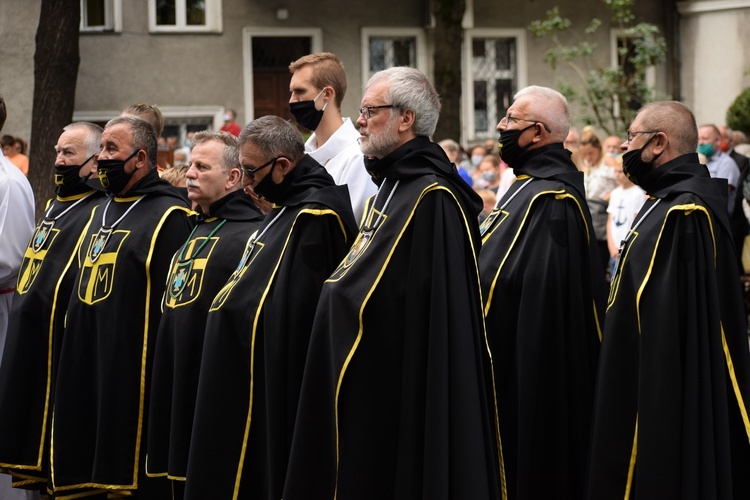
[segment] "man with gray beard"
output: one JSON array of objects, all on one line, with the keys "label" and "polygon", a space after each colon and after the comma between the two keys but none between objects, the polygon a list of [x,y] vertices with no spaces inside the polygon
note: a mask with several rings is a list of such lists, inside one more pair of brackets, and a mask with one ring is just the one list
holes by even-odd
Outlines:
[{"label": "man with gray beard", "polygon": [[489,357],[484,333],[476,257],[480,246],[477,218],[483,202],[460,177],[440,146],[430,141],[441,109],[438,95],[425,76],[413,68],[396,67],[375,74],[368,82],[358,120],[365,166],[380,189],[365,212],[359,234],[347,256],[323,286],[311,336],[283,499],[380,499],[384,498],[499,499],[498,451],[493,431],[496,426]]}]

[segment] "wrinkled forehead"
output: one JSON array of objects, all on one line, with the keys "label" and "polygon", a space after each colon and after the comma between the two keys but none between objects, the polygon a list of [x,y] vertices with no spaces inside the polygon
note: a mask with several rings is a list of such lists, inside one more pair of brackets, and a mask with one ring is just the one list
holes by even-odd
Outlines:
[{"label": "wrinkled forehead", "polygon": [[55,149],[61,150],[65,148],[78,148],[83,147],[86,136],[85,130],[75,128],[64,132],[60,135]]},{"label": "wrinkled forehead", "polygon": [[377,105],[384,104],[388,88],[387,87],[387,83],[383,81],[378,81],[366,89],[365,93],[362,99],[362,105]]},{"label": "wrinkled forehead", "polygon": [[101,140],[102,144],[109,142],[113,142],[120,145],[132,143],[132,132],[129,126],[124,123],[118,123],[104,129]]}]

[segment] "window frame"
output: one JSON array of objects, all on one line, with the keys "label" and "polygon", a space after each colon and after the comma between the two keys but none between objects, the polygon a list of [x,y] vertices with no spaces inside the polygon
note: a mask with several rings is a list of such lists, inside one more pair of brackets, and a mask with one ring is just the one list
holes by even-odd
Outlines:
[{"label": "window frame", "polygon": [[[619,62],[618,45],[620,40],[638,38],[634,36],[628,36],[625,34],[626,30],[619,28],[612,28],[610,31],[610,64],[613,69],[619,66]],[[646,69],[645,78],[646,83],[649,87],[654,88],[656,87],[656,67],[652,65]],[[614,108],[614,112],[616,116],[620,116],[619,102],[615,99]]]},{"label": "window frame", "polygon": [[362,85],[365,86],[370,77],[370,59],[369,46],[370,38],[376,37],[389,38],[400,38],[411,37],[415,38],[416,46],[415,54],[416,60],[416,69],[427,75],[428,74],[428,62],[426,48],[426,37],[423,29],[416,27],[363,27],[361,30],[361,58],[362,64],[361,69]]},{"label": "window frame", "polygon": [[502,38],[514,38],[516,42],[516,73],[517,91],[527,86],[528,74],[527,57],[528,59],[526,30],[521,28],[500,28],[496,29],[486,28],[465,29],[464,42],[463,73],[462,126],[462,141],[471,142],[495,137],[494,128],[487,131],[481,131],[478,136],[475,126],[474,104],[475,100],[474,91],[473,54],[473,41],[477,38],[483,39]]},{"label": "window frame", "polygon": [[148,20],[150,33],[221,33],[223,29],[222,6],[222,0],[205,0],[206,7],[205,9],[206,21],[205,25],[186,25],[186,0],[175,0],[176,8],[176,25],[158,25],[156,12],[157,0],[148,0]]},{"label": "window frame", "polygon": [[86,4],[86,0],[81,0],[80,6],[81,12],[80,11],[79,33],[117,33],[122,32],[122,0],[103,0],[106,21],[104,26],[90,26],[86,25],[85,21],[87,17]]}]

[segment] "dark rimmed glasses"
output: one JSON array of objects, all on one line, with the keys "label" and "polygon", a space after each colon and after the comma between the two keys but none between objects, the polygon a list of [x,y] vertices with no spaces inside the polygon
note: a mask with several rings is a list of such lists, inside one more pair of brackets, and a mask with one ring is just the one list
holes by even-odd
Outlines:
[{"label": "dark rimmed glasses", "polygon": [[256,172],[260,170],[269,166],[273,166],[280,158],[284,158],[283,156],[279,156],[272,159],[260,166],[255,168],[249,168],[241,165],[241,170],[249,177],[253,178]]},{"label": "dark rimmed glasses", "polygon": [[632,131],[632,132],[628,130],[627,133],[627,142],[629,143],[634,139],[636,135],[640,134],[651,133],[658,133],[661,131],[657,130],[648,130]]},{"label": "dark rimmed glasses", "polygon": [[536,124],[541,124],[548,133],[551,133],[551,129],[543,122],[538,120],[534,120],[526,119],[515,117],[509,114],[505,115],[500,121],[501,124],[505,121],[506,127],[513,123],[526,122]]},{"label": "dark rimmed glasses", "polygon": [[368,106],[364,106],[359,109],[360,115],[364,117],[366,121],[371,118],[372,114],[372,110],[383,109],[399,108],[399,106],[394,104],[387,104],[389,105]]}]

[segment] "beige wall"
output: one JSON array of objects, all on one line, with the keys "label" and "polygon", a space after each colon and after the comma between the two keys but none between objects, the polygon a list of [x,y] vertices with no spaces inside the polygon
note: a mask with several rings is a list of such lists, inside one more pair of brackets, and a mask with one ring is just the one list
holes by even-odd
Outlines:
[{"label": "beige wall", "polygon": [[33,61],[35,45],[34,39],[40,11],[40,0],[1,0],[0,5],[0,92],[6,103],[8,117],[1,133],[20,137],[28,141],[31,133],[31,113],[33,102]]},{"label": "beige wall", "polygon": [[[245,123],[245,62],[243,58],[243,29],[248,27],[265,28],[321,28],[323,49],[337,53],[346,66],[349,86],[342,110],[344,115],[355,116],[359,105],[363,83],[362,78],[360,37],[362,27],[424,27],[430,55],[429,0],[413,0],[389,3],[387,9],[379,2],[336,0],[319,3],[313,9],[307,1],[289,0],[283,4],[290,16],[284,21],[276,19],[277,4],[259,1],[223,0],[223,31],[219,34],[148,34],[148,0],[123,0],[121,33],[82,33],[80,40],[81,57],[75,107],[78,114],[118,110],[128,104],[142,102],[176,108],[191,106],[235,108],[238,112],[238,122]],[[17,135],[29,137],[33,83],[33,42],[40,0],[0,0],[0,90],[9,102],[11,114],[6,129]],[[573,20],[581,38],[585,26],[594,14],[605,18],[606,11],[600,3],[546,0],[516,3],[511,16],[506,3],[495,0],[473,0],[473,26],[477,28],[525,28],[532,19],[541,18],[546,10],[559,3],[563,4],[562,13]],[[573,76],[567,68],[553,73],[543,61],[543,54],[550,42],[527,37],[527,83],[555,86],[557,76]],[[662,2],[638,2],[637,17],[662,25],[666,9]],[[609,47],[609,28],[604,26],[591,40],[604,48]],[[660,68],[656,75],[660,89],[669,89],[666,71]],[[600,57],[608,62],[609,50],[600,50]]]},{"label": "beige wall", "polygon": [[[718,1],[704,2],[681,2],[680,7],[682,18],[680,29],[680,51],[682,63],[682,85],[684,102],[694,111],[698,123],[724,123],[728,107],[742,90],[750,84],[750,77],[747,73],[750,68],[750,1]],[[731,4],[735,6],[746,4],[746,6],[737,8],[724,8]],[[713,7],[718,10],[707,10]]]}]

